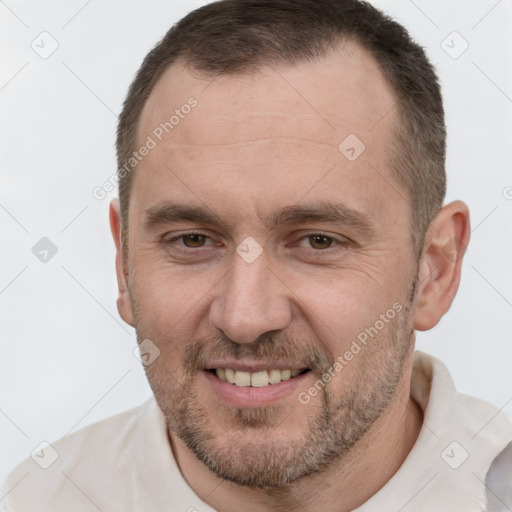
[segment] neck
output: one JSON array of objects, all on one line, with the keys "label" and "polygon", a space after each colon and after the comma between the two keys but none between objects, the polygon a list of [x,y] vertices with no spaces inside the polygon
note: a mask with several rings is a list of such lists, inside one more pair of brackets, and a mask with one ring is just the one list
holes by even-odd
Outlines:
[{"label": "neck", "polygon": [[215,509],[224,512],[237,512],[245,508],[249,501],[253,512],[270,512],[276,510],[292,510],[298,507],[305,512],[311,512],[320,510],[342,512],[353,510],[362,504],[382,488],[398,470],[414,445],[422,425],[422,411],[410,396],[410,378],[412,371],[412,357],[409,364],[404,370],[404,378],[392,403],[364,437],[355,445],[349,456],[334,463],[325,471],[302,478],[291,484],[286,489],[272,490],[252,490],[220,479],[208,470],[171,431],[170,435],[171,443],[180,470],[188,484],[200,498]]}]

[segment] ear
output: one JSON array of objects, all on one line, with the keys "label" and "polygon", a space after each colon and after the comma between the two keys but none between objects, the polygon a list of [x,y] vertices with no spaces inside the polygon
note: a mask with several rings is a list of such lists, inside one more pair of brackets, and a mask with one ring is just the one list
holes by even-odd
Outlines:
[{"label": "ear", "polygon": [[119,200],[115,198],[110,202],[109,213],[110,226],[116,249],[116,257],[115,262],[118,285],[118,292],[117,305],[120,316],[125,322],[133,327],[135,326],[131,299],[129,293],[127,283],[128,269],[123,252],[122,231]]},{"label": "ear", "polygon": [[469,212],[467,207],[462,201],[455,201],[443,207],[433,220],[426,234],[422,257],[420,262],[414,321],[414,330],[428,330],[435,326],[450,307],[458,289],[461,275],[462,260],[470,238],[470,227]]}]

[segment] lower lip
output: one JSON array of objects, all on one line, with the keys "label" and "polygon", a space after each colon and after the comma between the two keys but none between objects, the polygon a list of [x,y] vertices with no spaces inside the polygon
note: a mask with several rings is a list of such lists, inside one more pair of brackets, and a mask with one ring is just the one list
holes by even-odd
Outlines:
[{"label": "lower lip", "polygon": [[285,381],[276,384],[272,384],[262,387],[242,387],[222,381],[213,373],[205,370],[203,374],[214,390],[221,398],[233,405],[243,407],[256,407],[268,405],[276,402],[279,400],[292,394],[303,380],[309,372],[304,373]]}]

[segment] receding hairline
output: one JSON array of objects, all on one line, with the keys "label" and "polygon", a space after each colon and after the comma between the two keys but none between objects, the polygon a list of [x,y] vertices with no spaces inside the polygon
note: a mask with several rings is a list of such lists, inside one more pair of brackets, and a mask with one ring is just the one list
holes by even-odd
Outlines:
[{"label": "receding hairline", "polygon": [[[442,99],[438,77],[423,48],[414,41],[404,26],[367,2],[356,0],[326,0],[321,6],[314,0],[306,0],[296,3],[291,0],[221,0],[196,9],[181,19],[147,55],[130,87],[120,118],[117,135],[118,165],[122,163],[134,146],[135,132],[138,128],[142,110],[155,85],[167,68],[179,59],[203,76],[219,76],[253,71],[263,63],[274,62],[296,64],[309,60],[315,60],[341,41],[353,40],[373,57],[397,98],[396,112],[400,121],[396,134],[396,141],[390,151],[394,168],[399,181],[406,189],[413,205],[413,237],[420,241],[433,217],[442,204],[446,190],[445,161],[446,132]],[[126,215],[129,203],[132,173],[124,174],[120,184],[121,215]]]},{"label": "receding hairline", "polygon": [[[389,95],[390,107],[382,110],[382,116],[377,117],[374,124],[368,127],[368,133],[385,120],[393,120],[390,129],[390,142],[394,142],[395,135],[394,130],[402,115],[399,103],[399,97],[393,85],[375,57],[369,50],[354,37],[348,37],[343,39],[335,46],[326,49],[325,54],[316,56],[312,59],[300,59],[292,62],[281,59],[277,59],[269,61],[263,60],[257,64],[243,69],[225,73],[221,72],[215,73],[195,67],[194,63],[181,56],[164,68],[152,87],[141,109],[135,129],[135,137],[134,146],[138,147],[149,133],[142,132],[145,120],[148,116],[148,109],[155,97],[155,91],[171,73],[175,73],[177,78],[183,72],[188,74],[193,79],[204,83],[203,92],[218,79],[231,78],[250,78],[260,74],[264,75],[267,71],[278,74],[291,69],[296,69],[303,65],[316,65],[334,57],[342,60],[347,53],[356,53],[363,54],[375,67],[377,73],[382,80],[379,85],[379,90],[374,88],[375,92],[383,91],[383,96]],[[328,126],[325,118],[329,118],[329,112],[317,111],[314,106],[295,89],[295,93],[300,101],[308,104],[307,109]],[[342,135],[331,126],[333,133],[333,147],[337,147],[343,136],[338,140],[334,138]],[[284,78],[280,75],[284,88],[294,89],[293,84],[287,83]],[[171,108],[179,107],[180,100],[186,99],[185,96],[176,102]],[[155,127],[149,123],[144,130],[150,130]],[[383,101],[379,100],[378,104],[383,105]],[[399,181],[395,180],[397,184],[402,185]],[[136,167],[132,172],[136,171]]]},{"label": "receding hairline", "polygon": [[[390,142],[398,142],[398,137],[394,130],[402,115],[400,111],[399,98],[395,88],[382,68],[375,55],[353,36],[341,37],[336,46],[326,47],[325,52],[310,59],[299,59],[292,61],[281,59],[262,60],[258,64],[249,65],[243,69],[227,72],[213,72],[195,67],[194,63],[187,59],[185,55],[181,55],[163,69],[158,78],[154,83],[140,111],[135,132],[135,146],[140,143],[141,139],[147,135],[146,133],[141,134],[144,117],[148,115],[147,110],[158,86],[170,73],[175,72],[178,76],[180,72],[187,72],[192,78],[204,82],[206,87],[218,78],[234,78],[238,77],[249,78],[270,69],[282,71],[299,68],[302,64],[316,64],[337,54],[342,58],[345,52],[362,52],[375,66],[376,71],[382,79],[381,85],[385,86],[385,91],[393,102],[393,109],[384,113],[383,118],[393,119],[393,123],[389,132]],[[385,171],[388,175],[404,194],[410,194],[391,169],[392,159],[386,151]],[[136,180],[135,174],[132,178],[132,186],[130,192],[131,199]],[[371,222],[365,229],[367,233],[371,231]],[[137,165],[131,173],[137,173]],[[126,220],[126,229],[128,224],[128,214]],[[380,120],[375,124],[379,124]]]}]

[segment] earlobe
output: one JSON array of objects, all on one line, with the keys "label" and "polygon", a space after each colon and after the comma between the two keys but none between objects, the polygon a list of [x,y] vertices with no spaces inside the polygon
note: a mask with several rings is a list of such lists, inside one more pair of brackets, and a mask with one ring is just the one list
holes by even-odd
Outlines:
[{"label": "earlobe", "polygon": [[120,208],[119,200],[115,198],[110,202],[109,213],[109,218],[111,230],[116,249],[116,254],[115,263],[118,286],[118,292],[117,305],[119,313],[124,321],[133,327],[135,326],[131,300],[128,289],[127,279],[128,273],[126,267],[127,264],[123,249]]},{"label": "earlobe", "polygon": [[467,206],[462,201],[455,201],[443,207],[432,222],[425,238],[425,244],[419,268],[418,284],[414,317],[414,330],[428,330],[435,326],[450,307],[456,294],[460,282],[462,262],[464,254],[470,238],[470,229],[469,212]]}]

